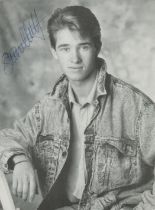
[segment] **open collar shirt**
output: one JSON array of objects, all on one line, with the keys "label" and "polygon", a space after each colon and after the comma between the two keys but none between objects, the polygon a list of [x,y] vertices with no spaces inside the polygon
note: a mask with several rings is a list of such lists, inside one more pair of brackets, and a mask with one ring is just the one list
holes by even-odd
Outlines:
[{"label": "open collar shirt", "polygon": [[103,92],[99,92],[97,87],[99,78],[98,75],[99,75],[97,71],[97,75],[94,83],[88,96],[83,100],[82,99],[82,104],[78,103],[78,102],[75,97],[73,90],[70,83],[69,82],[68,91],[69,100],[71,107],[71,133],[72,137],[71,139],[70,160],[70,165],[68,170],[67,177],[66,189],[68,197],[71,202],[75,202],[82,197],[82,194],[86,183],[87,177],[86,167],[85,160],[85,148],[84,141],[85,137],[84,132],[90,121],[91,121],[97,100],[97,98],[101,95],[107,94],[105,88]]}]

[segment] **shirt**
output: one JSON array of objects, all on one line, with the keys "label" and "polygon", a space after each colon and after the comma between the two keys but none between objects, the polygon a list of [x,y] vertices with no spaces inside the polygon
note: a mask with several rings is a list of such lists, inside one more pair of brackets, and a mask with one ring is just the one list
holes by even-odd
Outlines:
[{"label": "shirt", "polygon": [[71,105],[72,109],[71,128],[72,139],[71,137],[70,161],[70,165],[67,173],[68,173],[67,181],[66,185],[66,189],[68,197],[71,202],[75,202],[82,197],[82,195],[85,185],[87,177],[86,167],[85,160],[85,155],[84,150],[85,152],[84,141],[85,137],[84,136],[84,131],[88,125],[91,119],[95,107],[95,103],[94,103],[97,98],[97,80],[98,76],[96,76],[96,79],[90,92],[88,96],[82,100],[82,104],[79,104],[76,99],[73,91],[70,84],[68,89],[69,101]]}]

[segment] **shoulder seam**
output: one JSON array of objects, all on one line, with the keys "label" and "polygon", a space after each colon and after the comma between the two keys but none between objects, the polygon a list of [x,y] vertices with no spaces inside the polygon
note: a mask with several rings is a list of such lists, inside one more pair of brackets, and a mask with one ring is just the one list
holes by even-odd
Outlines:
[{"label": "shoulder seam", "polygon": [[145,102],[151,102],[149,103],[154,104],[154,101],[142,91],[133,85],[128,83],[129,82],[126,82],[118,78],[113,76],[114,75],[110,75],[112,76],[112,81],[114,85],[117,84],[123,85],[125,87],[131,90],[137,94],[142,97]]}]

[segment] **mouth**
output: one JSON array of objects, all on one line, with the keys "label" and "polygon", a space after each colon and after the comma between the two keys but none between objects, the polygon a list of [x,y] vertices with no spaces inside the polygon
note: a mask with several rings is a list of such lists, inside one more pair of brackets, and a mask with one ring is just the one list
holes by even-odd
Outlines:
[{"label": "mouth", "polygon": [[83,66],[75,66],[77,67],[73,66],[70,66],[69,69],[75,69],[76,70],[83,69]]}]

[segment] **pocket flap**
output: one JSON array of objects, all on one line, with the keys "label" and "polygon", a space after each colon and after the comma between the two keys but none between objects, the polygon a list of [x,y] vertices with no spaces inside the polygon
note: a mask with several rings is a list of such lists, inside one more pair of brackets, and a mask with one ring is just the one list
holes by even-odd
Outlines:
[{"label": "pocket flap", "polygon": [[103,137],[98,137],[97,144],[100,144],[104,146],[106,144],[108,144],[116,148],[117,149],[123,154],[127,156],[135,156],[137,152],[137,144],[136,140],[126,139],[127,138],[122,138],[118,139],[120,138],[108,137],[110,138],[106,137],[107,138]]}]

